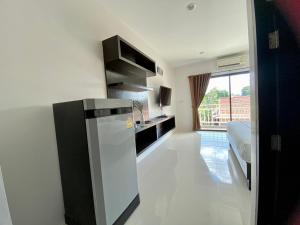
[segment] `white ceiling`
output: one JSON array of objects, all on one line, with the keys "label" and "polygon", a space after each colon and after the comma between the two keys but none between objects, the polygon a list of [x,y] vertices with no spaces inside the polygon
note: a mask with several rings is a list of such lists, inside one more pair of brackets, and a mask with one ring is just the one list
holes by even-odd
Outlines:
[{"label": "white ceiling", "polygon": [[[132,29],[144,38],[144,40],[166,60],[172,65],[176,67],[194,62],[201,61],[229,54],[248,51],[248,38],[247,21],[246,0],[101,0],[106,8],[118,17]],[[191,2],[197,3],[197,8],[193,11],[187,11],[186,6]],[[200,51],[206,52],[201,56]]]}]

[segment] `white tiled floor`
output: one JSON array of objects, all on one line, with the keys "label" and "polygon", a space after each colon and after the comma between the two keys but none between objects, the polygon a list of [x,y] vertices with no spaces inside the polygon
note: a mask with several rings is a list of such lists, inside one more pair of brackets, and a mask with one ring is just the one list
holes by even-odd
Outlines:
[{"label": "white tiled floor", "polygon": [[197,133],[179,133],[173,135],[152,152],[139,161],[138,166],[139,190],[140,191],[141,203],[125,225],[248,225],[250,212],[250,192],[247,188],[245,178],[244,178],[236,160],[230,151],[228,151],[228,142],[226,137],[226,133],[218,132],[201,132]]}]

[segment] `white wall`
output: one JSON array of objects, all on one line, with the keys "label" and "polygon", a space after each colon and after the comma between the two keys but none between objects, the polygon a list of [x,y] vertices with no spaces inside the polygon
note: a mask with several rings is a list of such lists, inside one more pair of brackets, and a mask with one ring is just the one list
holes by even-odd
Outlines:
[{"label": "white wall", "polygon": [[[164,84],[173,87],[171,77],[175,73],[164,61],[160,59],[142,39],[100,6],[99,0],[29,0],[23,1],[1,0],[0,5],[0,106],[0,163],[2,167],[8,200],[14,225],[59,225],[64,224],[63,213],[64,213],[57,152],[51,103],[84,98],[102,98],[106,96],[103,60],[101,45],[102,40],[111,36],[118,34],[136,46],[158,62],[165,71],[164,77],[149,78],[149,86]],[[157,107],[150,105],[151,115],[158,114]],[[174,105],[168,109],[169,113],[174,112]],[[149,102],[154,103],[152,92]]]},{"label": "white wall", "polygon": [[175,115],[176,106],[176,102],[175,95],[176,97],[175,78],[175,71],[174,69],[169,67],[163,62],[162,61],[160,65],[163,69],[164,67],[164,72],[163,76],[157,75],[156,77],[152,77],[148,78],[147,82],[147,86],[155,88],[153,89],[155,90],[148,93],[149,99],[149,104],[150,118],[153,117],[161,115],[161,111],[159,106],[157,102],[159,91],[159,86],[162,85],[172,88],[171,98],[171,102],[170,106],[167,106],[163,107],[163,113],[169,115]]},{"label": "white wall", "polygon": [[207,61],[199,63],[191,64],[176,68],[175,75],[176,103],[175,101],[176,109],[176,114],[177,130],[186,132],[187,131],[192,131],[192,107],[190,91],[188,76],[193,75],[201,74],[211,72],[216,72],[216,64],[215,60],[210,60],[212,61]]}]

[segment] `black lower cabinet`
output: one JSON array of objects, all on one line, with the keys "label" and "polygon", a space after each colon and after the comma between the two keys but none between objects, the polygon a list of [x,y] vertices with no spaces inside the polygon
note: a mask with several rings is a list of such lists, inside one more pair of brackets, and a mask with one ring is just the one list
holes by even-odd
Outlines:
[{"label": "black lower cabinet", "polygon": [[171,116],[164,119],[158,120],[154,120],[154,121],[151,126],[136,133],[136,149],[137,155],[144,151],[146,148],[155,142],[164,135],[175,128],[176,127],[175,122],[175,116]]},{"label": "black lower cabinet", "polygon": [[157,138],[159,138],[166,134],[167,133],[171,130],[175,128],[175,117],[173,117],[168,120],[162,122],[156,125],[157,131]]},{"label": "black lower cabinet", "polygon": [[141,153],[142,151],[150,145],[157,140],[156,127],[157,126],[153,126],[149,128],[142,131],[138,133],[136,133],[136,148],[137,154]]}]

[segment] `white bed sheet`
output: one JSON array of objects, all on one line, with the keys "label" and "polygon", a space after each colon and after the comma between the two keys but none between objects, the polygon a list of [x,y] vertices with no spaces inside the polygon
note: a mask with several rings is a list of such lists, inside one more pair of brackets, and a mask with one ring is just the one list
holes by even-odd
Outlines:
[{"label": "white bed sheet", "polygon": [[236,147],[238,151],[241,158],[245,161],[249,163],[251,163],[251,126],[250,121],[235,121],[227,123],[227,131],[229,142]]}]

